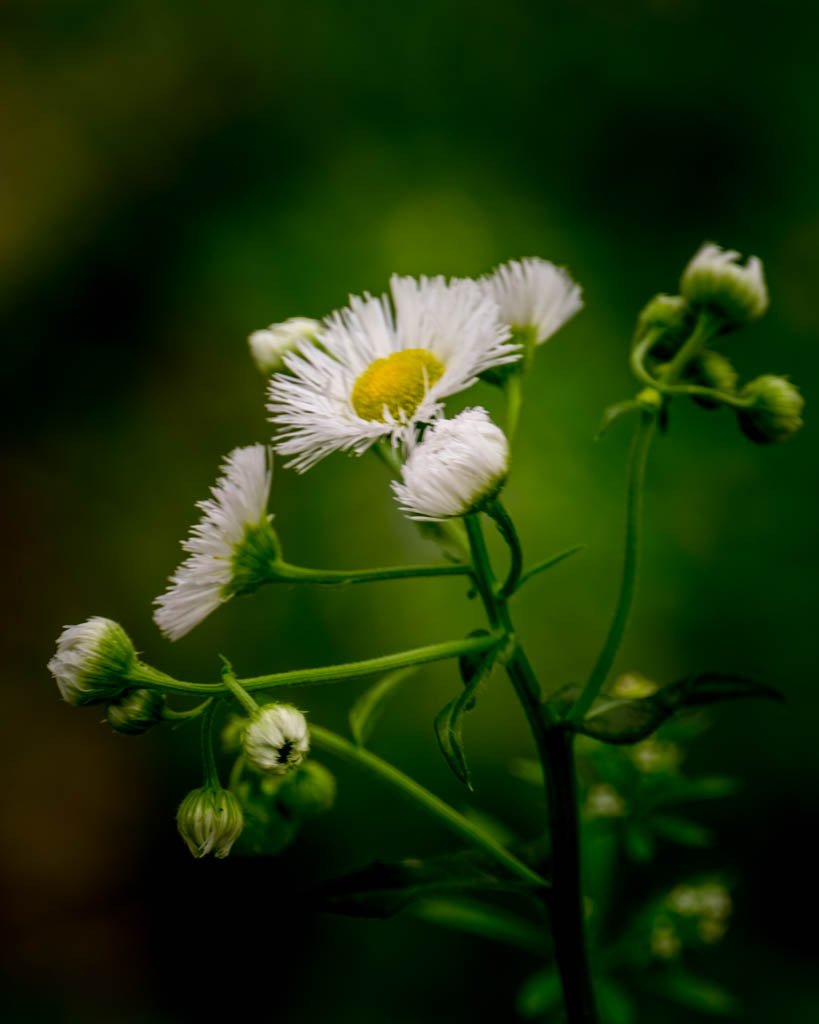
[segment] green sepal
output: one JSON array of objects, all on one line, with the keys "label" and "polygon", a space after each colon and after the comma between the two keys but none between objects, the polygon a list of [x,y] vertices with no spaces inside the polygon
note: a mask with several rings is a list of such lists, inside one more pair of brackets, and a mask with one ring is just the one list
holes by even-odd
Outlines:
[{"label": "green sepal", "polygon": [[366,745],[384,709],[386,701],[401,684],[418,671],[418,666],[410,666],[406,668],[396,670],[382,677],[360,695],[349,711],[348,718],[351,730],[356,743],[360,746]]},{"label": "green sepal", "polygon": [[370,918],[386,918],[396,913],[416,900],[466,890],[483,890],[499,892],[526,891],[529,887],[517,876],[507,871],[492,858],[481,852],[468,850],[453,854],[422,860],[414,858],[392,863],[375,862],[360,870],[327,882],[313,892],[313,901],[318,909],[334,914]]},{"label": "green sepal", "polygon": [[[471,771],[466,758],[463,740],[463,715],[475,706],[477,689],[490,670],[494,660],[494,651],[463,655],[459,660],[459,667],[464,688],[460,695],[444,707],[434,720],[435,733],[443,756],[458,779],[472,791]],[[487,630],[476,630],[470,636],[489,635]]]},{"label": "green sepal", "polygon": [[[612,698],[603,696],[596,701],[583,722],[570,724],[573,730],[601,741],[614,744],[631,744],[646,738],[674,713],[682,709],[703,706],[731,699],[746,698],[763,698],[784,702],[784,696],[773,687],[736,675],[716,673],[702,673],[676,682],[643,699]],[[563,687],[553,696],[551,704],[559,714],[565,714],[578,687]]]},{"label": "green sepal", "polygon": [[259,524],[247,524],[242,540],[235,546],[232,561],[231,580],[223,589],[225,598],[253,593],[263,585],[275,579],[274,565],[281,557],[281,547],[276,533],[269,519],[265,518]]}]

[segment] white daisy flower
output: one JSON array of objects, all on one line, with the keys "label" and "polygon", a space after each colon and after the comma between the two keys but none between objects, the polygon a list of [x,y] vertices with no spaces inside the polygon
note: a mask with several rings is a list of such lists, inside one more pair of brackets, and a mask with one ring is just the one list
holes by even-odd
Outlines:
[{"label": "white daisy flower", "polygon": [[352,296],[348,307],[328,317],[316,345],[302,344],[297,352],[283,356],[289,374],[275,374],[270,384],[268,409],[280,432],[274,446],[279,453],[293,457],[288,464],[302,472],[335,450],[351,450],[359,456],[380,437],[390,436],[394,444],[411,440],[416,423],[431,422],[442,410],[442,399],[470,387],[484,370],[519,359],[519,347],[508,343],[509,331],[499,322],[497,303],[479,282],[438,277],[416,279],[394,275],[390,282],[391,297]]},{"label": "white daisy flower", "polygon": [[267,568],[279,555],[278,543],[266,510],[272,481],[272,460],[268,447],[260,444],[233,450],[225,459],[222,466],[223,474],[211,490],[213,498],[196,503],[204,514],[181,547],[191,554],[170,579],[170,587],[154,602],[158,607],[153,617],[161,631],[174,641],[187,633],[220,605],[236,594],[252,592],[269,578]]},{"label": "white daisy flower", "polygon": [[413,520],[442,520],[468,514],[496,495],[502,487],[508,470],[509,448],[506,436],[490,419],[485,410],[479,407],[465,410],[451,420],[438,419],[425,432],[421,441],[411,446],[408,457],[402,469],[403,482],[393,482],[392,487],[401,507]]},{"label": "white daisy flower", "polygon": [[112,699],[129,687],[128,676],[137,664],[136,652],[129,637],[119,624],[112,620],[97,616],[80,624],[66,626],[58,639],[56,653],[46,666],[56,680],[63,700],[77,706],[103,702]]},{"label": "white daisy flower", "polygon": [[712,309],[732,327],[737,327],[761,316],[769,306],[768,290],[765,282],[762,262],[755,255],[748,258],[745,266],[739,265],[740,253],[732,250],[724,250],[712,243],[705,243],[690,261],[683,273],[680,284],[682,294],[692,306],[705,306]]},{"label": "white daisy flower", "polygon": [[285,353],[293,351],[302,340],[312,341],[321,327],[320,322],[309,318],[295,317],[283,322],[271,325],[265,329],[255,331],[247,338],[252,358],[261,372],[266,375],[283,369]]},{"label": "white daisy flower", "polygon": [[491,276],[483,280],[499,305],[501,322],[511,327],[513,336],[529,335],[534,345],[541,345],[583,307],[581,288],[572,279],[566,270],[540,258],[527,258],[520,261],[510,261],[498,267]]},{"label": "white daisy flower", "polygon": [[187,794],[177,811],[177,824],[179,832],[194,857],[200,858],[213,851],[215,858],[225,858],[242,831],[244,823],[241,807],[234,794],[215,785],[206,785]]},{"label": "white daisy flower", "polygon": [[278,775],[285,774],[301,763],[309,750],[309,736],[305,715],[291,705],[272,703],[260,707],[250,718],[243,735],[243,747],[248,766],[260,772]]}]

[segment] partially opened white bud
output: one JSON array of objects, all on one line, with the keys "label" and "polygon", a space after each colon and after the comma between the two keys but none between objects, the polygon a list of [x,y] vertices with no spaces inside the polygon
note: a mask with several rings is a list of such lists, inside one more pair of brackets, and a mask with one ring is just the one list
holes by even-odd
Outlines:
[{"label": "partially opened white bud", "polygon": [[247,338],[252,358],[261,372],[266,375],[284,369],[284,356],[289,352],[295,350],[301,341],[314,341],[321,326],[320,322],[309,318],[293,317],[281,323],[273,324],[265,329],[255,331]]},{"label": "partially opened white bud", "polygon": [[242,831],[244,822],[240,804],[232,793],[216,785],[207,785],[189,793],[183,800],[177,812],[178,830],[194,857],[200,858],[212,852],[217,859],[225,858]]},{"label": "partially opened white bud", "polygon": [[724,250],[712,243],[705,243],[698,251],[684,270],[680,284],[682,294],[692,307],[705,307],[722,320],[725,326],[738,327],[759,317],[769,308],[769,298],[761,261],[755,256],[749,257],[744,266],[739,263],[740,253],[732,250]]},{"label": "partially opened white bud", "polygon": [[498,267],[490,277],[484,279],[498,305],[501,322],[509,326],[514,335],[530,333],[534,344],[541,345],[583,307],[581,288],[571,277],[565,269],[541,258],[526,258],[520,261],[510,261]]},{"label": "partially opened white bud", "polygon": [[498,494],[504,483],[508,470],[509,448],[505,433],[492,422],[485,409],[479,407],[465,410],[451,420],[437,419],[425,432],[421,441],[413,446],[402,469],[402,482],[393,482],[392,487],[401,507],[413,520],[442,520],[465,515],[478,510]]},{"label": "partially opened white bud", "polygon": [[66,626],[58,639],[56,652],[47,667],[56,680],[63,699],[76,706],[98,703],[112,699],[129,687],[128,676],[137,663],[136,653],[131,640],[119,624],[112,620],[98,616],[76,625]]},{"label": "partially opened white bud", "polygon": [[309,750],[309,735],[305,715],[296,708],[285,704],[271,703],[261,707],[252,714],[244,730],[243,747],[248,766],[257,771],[277,775],[283,775],[302,762]]}]

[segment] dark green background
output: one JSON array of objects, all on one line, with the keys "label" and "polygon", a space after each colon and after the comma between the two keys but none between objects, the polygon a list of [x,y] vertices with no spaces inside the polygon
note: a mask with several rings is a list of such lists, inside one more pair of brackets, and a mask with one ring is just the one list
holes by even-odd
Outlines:
[{"label": "dark green background", "polygon": [[[586,309],[538,353],[506,495],[532,560],[583,540],[589,551],[531,586],[516,615],[549,689],[583,676],[593,659],[614,600],[621,545],[626,424],[592,442],[603,405],[633,393],[625,353],[636,310],[656,290],[674,290],[681,267],[705,238],[764,257],[772,296],[771,314],[730,344],[742,375],[789,373],[808,397],[807,427],[786,446],[762,450],[744,440],[730,415],[681,406],[650,457],[644,566],[632,629],[617,664],[667,681],[700,668],[732,669],[778,684],[789,696],[785,709],[760,703],[729,707],[689,754],[689,765],[742,777],[743,794],[706,813],[721,842],[703,861],[738,872],[736,923],[709,969],[743,997],[749,1022],[815,1021],[815,843],[808,832],[816,795],[816,438],[812,408],[817,357],[819,233],[816,39],[819,21],[815,4],[690,0],[386,4],[77,0],[61,3],[6,0],[0,6],[0,84],[4,124],[0,210],[0,311],[4,349],[4,630],[2,898],[7,979],[0,1005],[12,1021],[181,1023],[225,1012],[288,1021],[512,1020],[512,992],[532,965],[497,947],[402,918],[381,924],[311,916],[296,894],[307,885],[375,858],[447,850],[451,838],[354,770],[339,767],[339,805],[279,861],[192,862],[174,830],[175,803],[198,781],[195,730],[128,740],[98,725],[99,713],[64,706],[44,668],[60,626],[98,613],[122,620],[147,659],[185,678],[214,679],[221,651],[245,674],[358,657],[457,636],[482,623],[457,582],[398,582],[340,592],[276,589],[228,606],[175,647],[159,638],[150,611],[224,452],[268,437],[261,380],[245,353],[248,331],[291,315],[321,316],[361,290],[381,291],[391,272],[475,275],[506,259],[537,254],[567,266],[584,288]],[[395,510],[377,460],[332,457],[302,479],[278,466],[272,508],[291,559],[326,566],[373,565],[434,556]],[[526,831],[541,808],[505,771],[510,757],[530,750],[524,724],[500,676],[467,723],[478,805]],[[388,712],[374,746],[457,804],[464,798],[436,751],[431,718],[458,688],[453,666],[441,666],[410,683]],[[338,726],[361,682],[301,695],[316,720]],[[671,849],[655,880],[665,885],[684,858]],[[498,411],[497,396],[486,387],[468,395]]]}]

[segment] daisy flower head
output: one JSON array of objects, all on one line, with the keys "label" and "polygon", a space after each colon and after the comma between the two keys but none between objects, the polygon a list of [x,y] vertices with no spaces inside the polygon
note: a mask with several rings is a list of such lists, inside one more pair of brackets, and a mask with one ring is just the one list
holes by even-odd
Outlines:
[{"label": "daisy flower head", "polygon": [[288,374],[275,374],[270,383],[268,410],[279,431],[274,444],[278,453],[292,457],[288,464],[302,473],[332,451],[347,450],[360,455],[381,437],[390,437],[394,445],[412,440],[417,424],[430,422],[441,413],[443,399],[473,385],[484,371],[520,358],[519,346],[509,343],[509,330],[499,321],[497,301],[475,280],[392,276],[389,297],[352,296],[348,306],[327,318],[315,345],[301,343],[297,352],[283,356]]},{"label": "daisy flower head", "polygon": [[223,474],[212,488],[212,498],[196,503],[204,514],[181,546],[190,554],[170,579],[170,586],[156,601],[155,622],[168,638],[175,640],[186,634],[220,605],[236,594],[252,592],[269,578],[269,567],[279,554],[278,542],[266,510],[272,481],[272,459],[269,447],[260,444],[234,449],[225,459],[222,466]]},{"label": "daisy flower head", "polygon": [[684,270],[680,284],[682,296],[694,307],[704,307],[712,311],[723,320],[726,327],[738,327],[763,315],[769,307],[769,298],[762,263],[756,256],[749,257],[744,266],[739,263],[741,253],[731,250],[724,250],[712,243],[705,243],[698,251]]},{"label": "daisy flower head", "polygon": [[300,317],[293,317],[281,323],[273,324],[266,329],[254,331],[247,339],[251,355],[260,372],[267,375],[284,368],[284,354],[295,349],[300,341],[314,339],[321,326],[317,320]]},{"label": "daisy flower head", "polygon": [[243,749],[248,765],[256,771],[282,776],[301,763],[309,750],[309,734],[304,714],[296,708],[286,704],[270,703],[259,708],[251,717],[245,728],[243,738]]},{"label": "daisy flower head", "polygon": [[402,482],[394,481],[392,487],[401,509],[415,520],[442,520],[465,515],[477,510],[499,493],[508,472],[509,446],[505,434],[492,422],[484,409],[479,407],[465,410],[451,420],[438,419],[425,432],[421,441],[411,446],[408,457],[402,469]]},{"label": "daisy flower head", "polygon": [[491,276],[484,279],[486,287],[498,303],[502,323],[509,325],[513,335],[528,338],[532,347],[542,344],[582,308],[582,290],[565,269],[539,258],[526,258],[520,261],[510,261],[498,267]]},{"label": "daisy flower head", "polygon": [[117,622],[103,617],[95,616],[80,624],[66,626],[58,639],[56,653],[47,666],[57,683],[62,697],[69,704],[80,706],[109,701],[129,687],[128,676],[137,664],[136,652],[128,635]]}]

